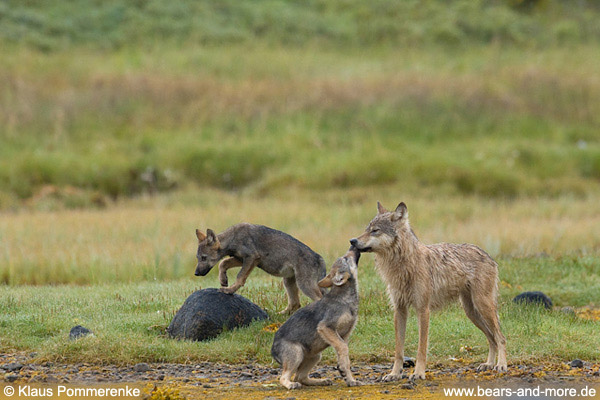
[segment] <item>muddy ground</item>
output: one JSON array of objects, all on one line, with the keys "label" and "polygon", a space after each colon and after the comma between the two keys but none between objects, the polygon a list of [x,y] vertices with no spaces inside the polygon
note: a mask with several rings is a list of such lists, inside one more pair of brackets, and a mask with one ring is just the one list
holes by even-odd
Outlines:
[{"label": "muddy ground", "polygon": [[5,383],[22,384],[59,384],[66,383],[74,385],[117,384],[132,383],[144,388],[152,396],[152,390],[166,391],[171,397],[204,398],[284,399],[357,398],[443,398],[443,388],[458,386],[480,385],[489,387],[556,386],[576,387],[586,385],[600,387],[600,363],[585,362],[577,367],[560,363],[532,365],[510,365],[508,373],[498,375],[493,372],[476,372],[476,364],[463,360],[450,361],[446,364],[430,364],[426,380],[412,383],[405,379],[398,382],[382,383],[379,379],[390,370],[391,364],[371,364],[357,363],[352,367],[355,377],[365,385],[354,388],[347,388],[333,365],[319,365],[313,371],[313,376],[333,379],[334,383],[329,387],[287,391],[278,384],[279,367],[253,364],[231,365],[207,362],[187,364],[139,364],[127,366],[80,364],[66,364],[37,361],[37,354],[0,355],[0,367]]}]

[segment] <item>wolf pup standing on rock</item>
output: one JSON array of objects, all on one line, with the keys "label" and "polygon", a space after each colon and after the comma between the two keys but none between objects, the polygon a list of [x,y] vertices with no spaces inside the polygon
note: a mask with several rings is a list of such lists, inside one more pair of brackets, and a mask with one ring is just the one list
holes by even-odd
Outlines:
[{"label": "wolf pup standing on rock", "polygon": [[[300,304],[298,288],[310,298],[316,300],[320,299],[325,292],[316,285],[326,274],[326,266],[322,257],[307,246],[286,233],[263,226],[244,223],[232,226],[217,236],[210,228],[205,236],[198,228],[196,232],[199,243],[197,254],[198,263],[195,272],[195,276],[205,276],[220,259],[228,257],[219,264],[219,278],[223,293],[232,294],[245,284],[247,278],[255,266],[259,267],[269,274],[283,278],[288,297],[288,306],[283,312],[292,312],[299,308]],[[228,288],[227,269],[242,266],[234,284]]]},{"label": "wolf pup standing on rock", "polygon": [[[451,300],[459,298],[468,317],[486,336],[489,344],[489,352],[487,361],[479,366],[478,370],[494,369],[501,373],[507,370],[506,351],[506,341],[500,329],[497,308],[497,284],[498,276],[497,263],[483,250],[473,244],[453,244],[445,243],[426,245],[419,241],[410,227],[407,206],[402,201],[394,212],[389,212],[378,203],[378,213],[371,221],[362,235],[357,238],[351,239],[350,243],[362,252],[374,252],[376,268],[386,283],[391,302],[394,308],[395,338],[395,360],[391,373],[384,377],[384,381],[398,380],[402,376],[404,353],[405,329],[409,306],[413,306],[417,312],[419,331],[419,337],[416,366],[411,378],[425,379],[425,372],[430,310],[440,307]],[[494,368],[495,357],[499,357]]]},{"label": "wolf pup standing on rock", "polygon": [[360,384],[353,378],[350,368],[348,345],[348,339],[356,323],[358,314],[358,300],[357,265],[360,253],[352,246],[349,251],[334,263],[329,274],[319,282],[319,287],[331,287],[330,291],[321,299],[297,311],[279,328],[275,335],[271,351],[272,356],[282,367],[281,384],[288,389],[295,389],[305,385],[330,385],[331,381],[324,379],[314,379],[308,377],[309,372],[320,360],[322,351],[331,346],[335,349],[338,359],[338,369],[348,386],[355,386]]}]

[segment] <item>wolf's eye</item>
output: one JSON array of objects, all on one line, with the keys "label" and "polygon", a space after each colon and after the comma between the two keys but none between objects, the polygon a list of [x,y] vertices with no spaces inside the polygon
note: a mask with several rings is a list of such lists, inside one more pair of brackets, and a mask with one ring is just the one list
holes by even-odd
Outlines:
[{"label": "wolf's eye", "polygon": [[370,232],[375,234],[380,232],[380,229],[379,228],[375,228],[371,230],[372,231]]}]

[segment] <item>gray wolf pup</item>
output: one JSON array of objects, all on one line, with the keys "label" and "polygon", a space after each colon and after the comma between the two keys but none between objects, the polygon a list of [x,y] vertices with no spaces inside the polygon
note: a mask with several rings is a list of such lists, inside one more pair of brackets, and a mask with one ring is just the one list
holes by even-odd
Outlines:
[{"label": "gray wolf pup", "polygon": [[[426,245],[420,242],[410,227],[407,207],[402,201],[394,212],[389,212],[378,202],[378,213],[368,225],[365,232],[357,238],[351,239],[350,243],[362,252],[373,252],[375,256],[375,266],[387,285],[388,293],[394,310],[395,338],[395,360],[391,373],[383,377],[384,381],[398,380],[402,375],[406,321],[409,306],[415,307],[417,313],[419,330],[419,337],[416,367],[409,379],[425,379],[425,372],[430,310],[440,307],[449,301],[459,298],[468,317],[485,335],[489,344],[489,352],[487,361],[479,366],[478,370],[494,369],[501,373],[507,370],[506,351],[506,341],[500,329],[497,308],[497,282],[498,278],[497,263],[483,250],[473,244],[455,244],[445,243]],[[494,368],[494,362],[497,355],[499,360]]]},{"label": "gray wolf pup", "polygon": [[321,360],[321,352],[331,345],[336,351],[338,359],[338,369],[348,386],[355,386],[360,384],[353,378],[350,368],[348,345],[348,339],[356,323],[358,314],[358,300],[357,265],[360,254],[355,248],[351,247],[343,257],[338,258],[333,265],[329,274],[318,283],[320,287],[331,287],[330,291],[321,299],[297,311],[282,325],[275,335],[271,351],[273,358],[282,365],[282,374],[279,382],[288,389],[295,389],[305,385],[330,385],[331,381],[324,379],[314,379],[308,377],[309,371]]},{"label": "gray wolf pup", "polygon": [[[197,229],[196,233],[198,240],[196,276],[205,276],[218,261],[226,257],[219,265],[219,277],[222,292],[232,294],[245,284],[247,278],[253,269],[257,267],[274,276],[283,277],[283,281],[288,297],[288,307],[282,312],[292,312],[300,307],[298,288],[313,300],[319,300],[325,291],[319,288],[316,283],[326,275],[326,266],[322,257],[307,246],[286,233],[260,225],[243,223],[232,226],[223,232],[217,235],[209,228],[206,235]],[[227,269],[242,266],[234,284],[228,288]]]}]

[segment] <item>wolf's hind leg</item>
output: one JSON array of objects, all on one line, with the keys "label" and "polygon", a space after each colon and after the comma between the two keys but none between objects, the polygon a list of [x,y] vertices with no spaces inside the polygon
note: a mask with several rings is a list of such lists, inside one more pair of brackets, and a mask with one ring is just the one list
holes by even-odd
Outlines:
[{"label": "wolf's hind leg", "polygon": [[284,314],[288,313],[290,314],[297,310],[300,306],[299,292],[295,277],[288,278],[283,278],[283,282],[287,293],[288,299],[288,306],[284,310],[279,313]]}]

